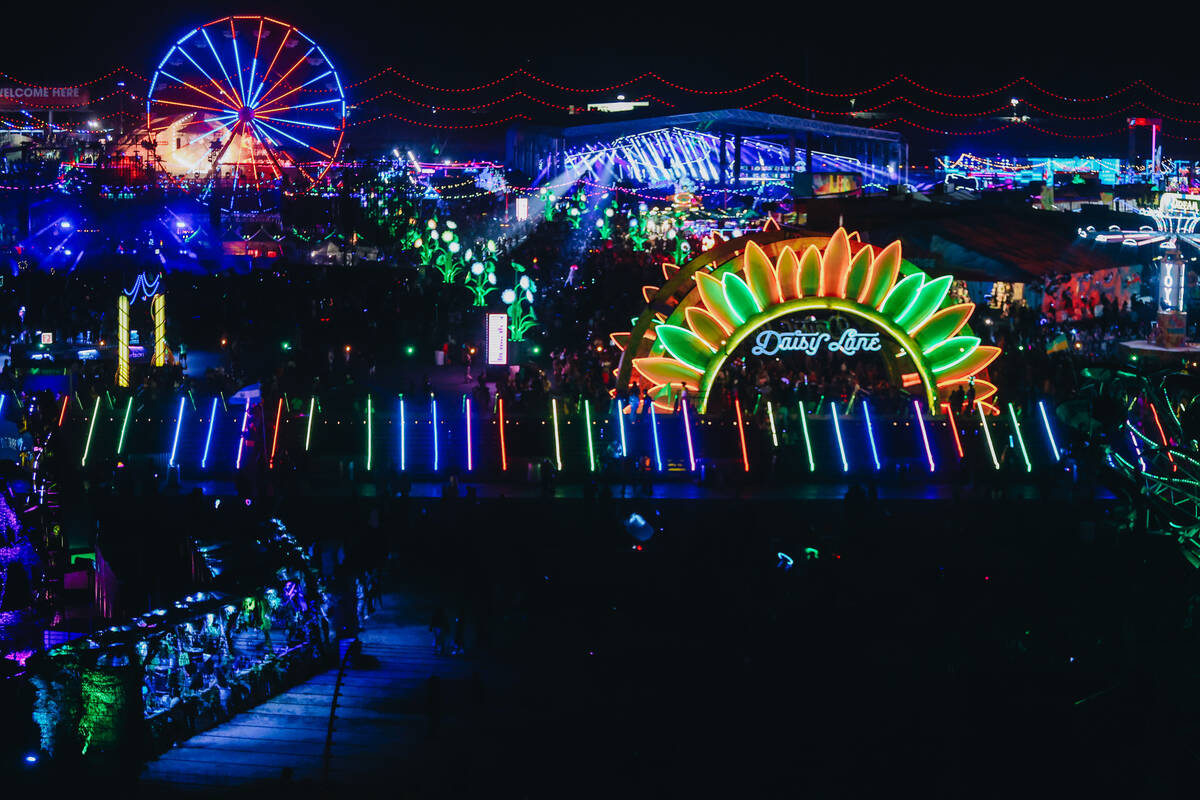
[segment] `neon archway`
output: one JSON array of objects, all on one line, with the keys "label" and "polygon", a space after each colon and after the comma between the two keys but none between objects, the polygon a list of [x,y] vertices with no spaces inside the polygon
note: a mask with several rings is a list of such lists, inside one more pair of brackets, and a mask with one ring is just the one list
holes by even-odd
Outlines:
[{"label": "neon archway", "polygon": [[998,413],[990,400],[997,387],[977,377],[1001,353],[998,347],[982,345],[966,326],[975,305],[948,300],[952,277],[931,278],[902,258],[898,240],[878,251],[840,228],[832,237],[798,237],[778,231],[755,234],[720,245],[680,268],[664,264],[665,286],[643,288],[649,306],[636,321],[633,332],[613,334],[613,339],[625,352],[618,375],[620,385],[636,382],[652,394],[658,407],[669,410],[683,386],[694,398],[699,412],[705,412],[711,388],[725,362],[741,343],[775,319],[807,311],[830,311],[856,317],[875,326],[910,358],[913,370],[900,376],[905,387],[921,386],[931,413],[937,413],[940,398],[975,378],[976,399],[987,411]]}]

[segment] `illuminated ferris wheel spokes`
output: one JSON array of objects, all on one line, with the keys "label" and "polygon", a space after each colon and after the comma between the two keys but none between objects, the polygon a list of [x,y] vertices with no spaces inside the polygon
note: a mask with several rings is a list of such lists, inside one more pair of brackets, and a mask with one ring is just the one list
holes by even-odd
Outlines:
[{"label": "illuminated ferris wheel spokes", "polygon": [[191,183],[202,186],[201,196],[231,210],[266,208],[265,194],[285,187],[308,192],[322,181],[337,158],[345,132],[346,108],[343,88],[338,74],[320,46],[296,27],[262,16],[232,16],[198,27],[173,44],[154,73],[147,99],[147,127],[156,143],[170,151],[163,164],[176,175],[190,176]]}]

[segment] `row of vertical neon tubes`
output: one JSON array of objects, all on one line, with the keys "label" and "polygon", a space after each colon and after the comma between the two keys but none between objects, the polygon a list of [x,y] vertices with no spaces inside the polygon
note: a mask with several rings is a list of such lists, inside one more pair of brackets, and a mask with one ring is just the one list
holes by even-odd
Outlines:
[{"label": "row of vertical neon tubes", "polygon": [[[428,414],[432,425],[433,472],[441,470],[441,452],[438,400],[430,394]],[[462,408],[465,421],[467,471],[473,471],[475,463],[472,400],[464,394]],[[407,399],[402,395],[398,398],[400,462],[401,472],[408,469]],[[1007,410],[1013,433],[1027,472],[1032,472],[1033,466],[1020,421],[1014,406],[1010,403]],[[914,401],[913,410],[929,472],[937,470],[925,419],[919,403]],[[883,466],[869,404],[863,401],[863,416],[874,470],[879,471]],[[366,408],[366,468],[369,472],[374,467],[374,398],[368,394]],[[696,470],[696,452],[689,406],[685,400],[681,408],[689,471]],[[808,419],[809,412],[801,400],[797,410],[810,472],[817,471]],[[585,399],[583,405],[589,472],[597,470],[591,403]],[[836,404],[830,403],[830,415],[843,473],[851,470]],[[746,424],[739,398],[734,400],[742,467],[747,473],[751,470],[745,431]],[[550,420],[553,427],[555,465],[563,470],[561,431],[557,398],[552,398]],[[1001,468],[991,427],[982,409],[978,406],[979,422],[994,469]],[[275,410],[267,468],[274,469],[284,401],[279,397]],[[662,471],[664,466],[657,419],[659,415],[652,407],[649,413],[656,471]],[[1038,402],[1038,411],[1052,455],[1057,462],[1061,457],[1044,402]],[[168,465],[175,466],[185,406],[185,397],[180,397]],[[213,397],[200,467],[207,470],[216,415],[217,399]],[[502,471],[508,469],[504,405],[501,397],[497,402]],[[100,400],[97,396],[89,424],[81,465],[87,466]],[[949,420],[957,455],[960,460],[965,456],[958,428],[958,422],[948,404],[943,404]],[[248,407],[243,413],[234,467],[240,469],[250,411]],[[310,399],[304,438],[304,451],[310,449],[313,420],[318,409],[315,396]],[[126,403],[117,446],[118,456],[123,452],[133,401],[132,396]],[[772,447],[780,446],[775,407],[769,400],[766,404]],[[623,406],[618,405],[616,411],[621,454],[628,455]],[[69,398],[64,396],[59,419],[60,428],[65,418]],[[0,411],[4,399],[0,394]]]}]

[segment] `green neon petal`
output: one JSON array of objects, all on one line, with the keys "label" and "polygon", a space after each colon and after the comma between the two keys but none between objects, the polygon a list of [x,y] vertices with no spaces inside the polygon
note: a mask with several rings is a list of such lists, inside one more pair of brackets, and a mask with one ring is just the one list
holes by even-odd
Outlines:
[{"label": "green neon petal", "polygon": [[928,282],[922,288],[918,296],[906,312],[896,319],[896,322],[910,332],[915,329],[937,310],[945,298],[953,279],[949,276],[944,276]]},{"label": "green neon petal", "polygon": [[951,368],[967,359],[979,346],[981,341],[978,337],[970,336],[958,336],[947,340],[925,353],[934,374],[938,374]]},{"label": "green neon petal", "polygon": [[946,369],[946,371],[938,375],[938,382],[943,384],[963,379],[976,374],[989,365],[1001,352],[999,347],[991,346],[982,346],[975,349],[973,353],[966,359]]},{"label": "green neon petal", "polygon": [[718,347],[724,343],[728,337],[728,333],[711,313],[701,307],[695,306],[685,310],[685,318],[689,327],[702,339],[708,344]]},{"label": "green neon petal", "polygon": [[869,279],[859,297],[859,302],[872,307],[878,308],[892,288],[898,276],[901,263],[901,250],[899,241],[894,241],[881,251],[874,261]]},{"label": "green neon petal", "polygon": [[850,263],[846,283],[845,298],[853,300],[858,297],[869,276],[871,265],[873,259],[871,246],[867,246],[860,249],[853,257]]},{"label": "green neon petal", "polygon": [[741,321],[748,319],[762,310],[755,297],[745,282],[738,276],[732,273],[726,273],[723,278],[723,289],[728,302]]},{"label": "green neon petal", "polygon": [[748,245],[745,253],[744,270],[747,282],[760,308],[765,308],[776,304],[781,301],[779,285],[774,268],[769,259],[758,244],[752,241]]},{"label": "green neon petal", "polygon": [[886,317],[896,320],[905,314],[917,298],[924,283],[925,277],[923,273],[917,272],[900,281],[891,291],[880,307],[880,312]]},{"label": "green neon petal", "polygon": [[818,295],[820,286],[821,268],[821,256],[819,251],[814,245],[810,245],[800,258],[800,289],[803,297],[812,297]]},{"label": "green neon petal", "polygon": [[699,370],[703,370],[715,349],[691,331],[674,325],[660,324],[656,329],[659,339],[670,353],[679,360]]},{"label": "green neon petal", "polygon": [[697,273],[696,278],[698,292],[706,308],[731,330],[735,328],[743,322],[744,318],[738,315],[728,301],[723,287],[720,281],[708,274]]},{"label": "green neon petal", "polygon": [[925,353],[947,338],[953,335],[960,330],[973,311],[975,305],[968,303],[964,303],[943,309],[933,314],[912,335]]}]

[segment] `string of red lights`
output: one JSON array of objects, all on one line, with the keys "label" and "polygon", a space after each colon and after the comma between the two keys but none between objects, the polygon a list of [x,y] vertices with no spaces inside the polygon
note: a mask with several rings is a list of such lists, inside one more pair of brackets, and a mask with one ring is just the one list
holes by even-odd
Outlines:
[{"label": "string of red lights", "polygon": [[[1093,96],[1071,96],[1048,88],[1024,75],[997,86],[977,91],[951,92],[930,86],[901,73],[874,85],[849,91],[828,91],[805,85],[778,71],[769,73],[758,79],[728,89],[710,89],[686,85],[650,71],[603,86],[574,86],[551,80],[523,68],[517,68],[497,78],[470,86],[460,87],[445,86],[421,80],[392,66],[385,66],[365,78],[345,84],[346,89],[355,88],[391,75],[428,91],[455,94],[469,94],[489,89],[511,80],[523,78],[558,91],[579,94],[592,94],[616,91],[645,80],[652,80],[672,89],[689,94],[712,96],[728,96],[746,92],[774,80],[782,82],[807,95],[834,99],[855,98],[873,94],[900,82],[936,97],[957,100],[980,99],[1007,92],[1019,86],[1024,86],[1060,101],[1072,103],[1091,103],[1113,100],[1118,96],[1141,88],[1167,101],[1192,106],[1200,106],[1200,99],[1191,100],[1164,91],[1139,77],[1122,86]],[[146,76],[124,65],[120,65],[95,78],[72,84],[49,84],[24,80],[0,71],[0,78],[24,86],[43,88],[79,88],[93,85],[122,74],[149,82]]]}]

